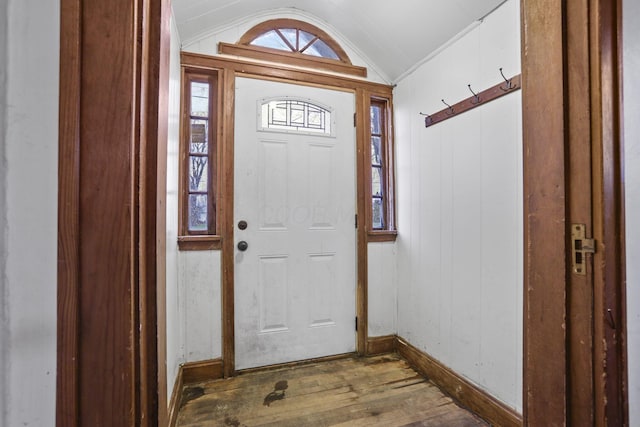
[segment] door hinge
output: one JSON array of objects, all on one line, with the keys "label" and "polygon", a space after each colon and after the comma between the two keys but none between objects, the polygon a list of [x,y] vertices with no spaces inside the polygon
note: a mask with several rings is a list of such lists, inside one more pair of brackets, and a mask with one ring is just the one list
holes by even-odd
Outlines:
[{"label": "door hinge", "polygon": [[358,228],[358,216],[359,215],[355,214],[355,228]]},{"label": "door hinge", "polygon": [[356,127],[357,127],[357,113],[354,113],[353,116],[353,126]]},{"label": "door hinge", "polygon": [[358,318],[356,315],[355,320],[355,331],[358,331]]},{"label": "door hinge", "polygon": [[586,275],[587,266],[586,265],[586,254],[589,253],[593,254],[596,250],[596,241],[592,238],[586,238],[586,224],[572,224],[571,235],[572,265],[574,273],[581,275]]}]

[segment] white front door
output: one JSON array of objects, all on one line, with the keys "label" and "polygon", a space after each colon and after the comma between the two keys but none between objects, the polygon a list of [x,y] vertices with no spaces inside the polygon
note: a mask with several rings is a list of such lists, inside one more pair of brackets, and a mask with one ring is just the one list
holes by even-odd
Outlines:
[{"label": "white front door", "polygon": [[[356,230],[354,222],[356,210],[354,100],[353,93],[246,78],[236,78],[236,87],[234,168],[235,304],[235,343],[236,369],[242,369],[351,352],[355,351]],[[246,242],[246,251],[238,248],[239,242]]]}]

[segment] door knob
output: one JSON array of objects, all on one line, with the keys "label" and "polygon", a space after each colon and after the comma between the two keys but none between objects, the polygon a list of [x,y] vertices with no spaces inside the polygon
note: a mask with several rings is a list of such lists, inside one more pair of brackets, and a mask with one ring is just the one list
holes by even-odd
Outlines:
[{"label": "door knob", "polygon": [[238,250],[242,251],[246,251],[248,247],[248,243],[245,241],[239,241],[237,245]]},{"label": "door knob", "polygon": [[238,227],[240,230],[244,230],[246,229],[248,225],[246,221],[244,220],[242,220],[238,222]]}]

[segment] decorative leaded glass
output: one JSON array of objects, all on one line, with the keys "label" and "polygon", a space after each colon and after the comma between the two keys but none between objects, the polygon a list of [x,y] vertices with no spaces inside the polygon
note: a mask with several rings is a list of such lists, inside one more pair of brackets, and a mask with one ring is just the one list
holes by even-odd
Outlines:
[{"label": "decorative leaded glass", "polygon": [[268,100],[264,101],[261,106],[261,130],[290,131],[288,132],[311,133],[325,135],[332,135],[332,112],[328,109],[308,101],[289,98],[280,98],[282,99]]}]

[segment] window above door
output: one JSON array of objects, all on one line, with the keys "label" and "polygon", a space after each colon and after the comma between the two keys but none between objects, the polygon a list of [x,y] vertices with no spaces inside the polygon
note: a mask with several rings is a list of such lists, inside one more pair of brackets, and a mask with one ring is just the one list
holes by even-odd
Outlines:
[{"label": "window above door", "polygon": [[367,75],[367,68],[353,65],[345,51],[331,36],[321,29],[307,22],[291,19],[275,19],[263,22],[255,26],[245,33],[236,44],[232,44],[221,42],[218,47],[219,53],[240,56],[249,58],[312,68],[364,77]]}]

